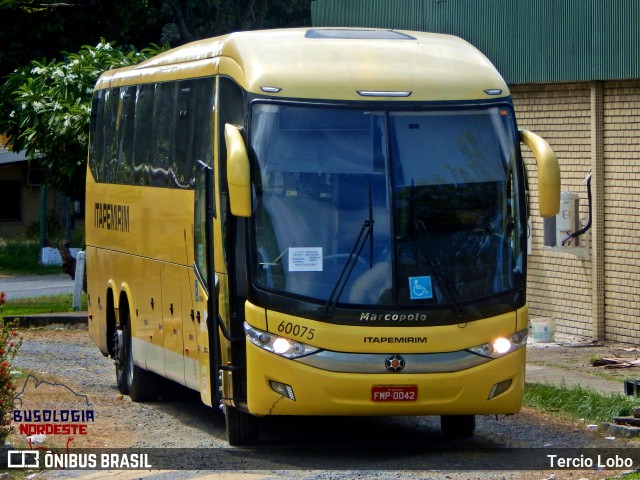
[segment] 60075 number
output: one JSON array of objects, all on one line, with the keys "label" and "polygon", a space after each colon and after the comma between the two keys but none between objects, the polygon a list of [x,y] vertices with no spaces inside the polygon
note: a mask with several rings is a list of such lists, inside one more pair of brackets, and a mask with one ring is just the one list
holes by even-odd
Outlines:
[{"label": "60075 number", "polygon": [[304,326],[299,325],[288,322],[282,321],[277,328],[278,332],[283,333],[308,340],[312,340],[315,336],[315,329]]}]

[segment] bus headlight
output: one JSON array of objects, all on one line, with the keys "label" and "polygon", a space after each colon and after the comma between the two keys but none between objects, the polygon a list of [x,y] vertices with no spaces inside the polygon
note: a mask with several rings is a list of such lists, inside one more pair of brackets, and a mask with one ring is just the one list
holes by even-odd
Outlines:
[{"label": "bus headlight", "polygon": [[254,328],[245,322],[244,327],[245,332],[249,341],[260,348],[281,356],[292,359],[302,357],[316,352],[320,349],[296,341]]},{"label": "bus headlight", "polygon": [[507,338],[503,337],[497,339],[492,342],[470,348],[469,350],[479,355],[491,358],[498,358],[516,350],[526,345],[528,333],[528,329],[524,329],[514,334]]}]

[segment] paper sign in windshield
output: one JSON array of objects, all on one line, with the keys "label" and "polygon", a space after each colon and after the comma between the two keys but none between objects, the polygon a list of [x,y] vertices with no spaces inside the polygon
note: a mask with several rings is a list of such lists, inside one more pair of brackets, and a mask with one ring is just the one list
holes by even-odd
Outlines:
[{"label": "paper sign in windshield", "polygon": [[297,271],[301,272],[306,271],[323,271],[323,256],[322,247],[291,247],[289,250],[289,271]]}]

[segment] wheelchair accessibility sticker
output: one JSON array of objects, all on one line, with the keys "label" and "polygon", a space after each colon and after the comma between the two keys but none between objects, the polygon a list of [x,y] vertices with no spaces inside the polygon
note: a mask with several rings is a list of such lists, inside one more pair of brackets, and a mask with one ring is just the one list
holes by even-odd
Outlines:
[{"label": "wheelchair accessibility sticker", "polygon": [[431,276],[421,276],[419,277],[409,277],[410,300],[433,299],[432,285]]}]

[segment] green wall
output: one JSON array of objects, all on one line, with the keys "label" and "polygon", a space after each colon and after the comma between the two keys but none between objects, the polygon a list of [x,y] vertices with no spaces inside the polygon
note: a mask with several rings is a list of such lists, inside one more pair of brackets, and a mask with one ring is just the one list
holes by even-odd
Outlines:
[{"label": "green wall", "polygon": [[312,5],[312,22],[314,26],[374,27],[439,32],[460,36],[476,46],[491,59],[509,84],[524,83],[627,79],[640,78],[640,0],[313,0]]}]

